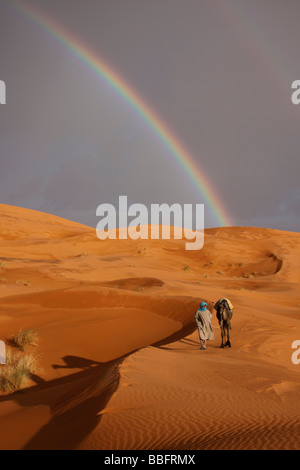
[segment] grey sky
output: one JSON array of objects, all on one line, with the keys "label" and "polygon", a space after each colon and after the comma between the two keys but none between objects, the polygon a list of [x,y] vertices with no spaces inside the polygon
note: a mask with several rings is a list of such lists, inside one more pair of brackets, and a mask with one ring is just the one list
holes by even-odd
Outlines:
[{"label": "grey sky", "polygon": [[[300,106],[291,104],[291,83],[300,77],[299,42],[300,1],[295,0],[135,0],[40,0],[20,3],[35,5],[108,61],[153,108],[195,158],[213,185],[235,225],[260,226],[299,231],[299,209],[300,205],[299,174]],[[0,202],[45,211],[95,226],[97,205],[106,202],[116,203],[119,195],[126,194],[131,202],[149,203],[162,202],[201,203],[206,201],[195,190],[186,174],[143,120],[94,74],[47,34],[9,6],[7,0],[0,0],[0,79],[7,83],[7,105],[0,105]],[[206,204],[206,226],[215,226],[217,222]]]}]

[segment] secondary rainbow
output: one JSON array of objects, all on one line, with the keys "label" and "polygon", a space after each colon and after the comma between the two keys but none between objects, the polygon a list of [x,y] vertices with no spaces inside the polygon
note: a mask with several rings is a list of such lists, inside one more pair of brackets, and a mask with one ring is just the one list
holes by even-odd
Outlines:
[{"label": "secondary rainbow", "polygon": [[94,72],[128,104],[147,124],[159,138],[162,143],[167,147],[174,159],[186,173],[196,188],[203,196],[214,217],[220,226],[228,226],[232,225],[231,219],[205,174],[199,167],[195,160],[168,127],[154,111],[151,107],[110,65],[81,41],[48,16],[42,12],[29,6],[24,6],[11,0],[7,3],[28,18],[57,41]]}]

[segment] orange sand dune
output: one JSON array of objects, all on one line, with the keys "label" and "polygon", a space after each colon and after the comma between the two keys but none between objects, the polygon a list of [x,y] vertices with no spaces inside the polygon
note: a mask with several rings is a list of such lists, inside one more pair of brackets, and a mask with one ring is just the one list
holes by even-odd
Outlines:
[{"label": "orange sand dune", "polygon": [[[15,207],[0,205],[0,339],[6,341],[21,328],[34,328],[40,333],[39,347],[30,347],[27,351],[38,356],[40,368],[26,389],[14,394],[0,393],[0,448],[5,449],[246,449],[296,449],[300,447],[299,365],[291,363],[292,342],[300,338],[300,261],[300,235],[296,233],[245,227],[206,229],[204,248],[198,251],[185,251],[185,240],[98,240],[94,229],[50,215]],[[210,342],[206,351],[200,351],[193,316],[201,300],[207,300],[210,309],[217,298],[229,297],[235,307],[232,328],[232,349],[221,350],[219,327],[214,314],[215,341]]]}]

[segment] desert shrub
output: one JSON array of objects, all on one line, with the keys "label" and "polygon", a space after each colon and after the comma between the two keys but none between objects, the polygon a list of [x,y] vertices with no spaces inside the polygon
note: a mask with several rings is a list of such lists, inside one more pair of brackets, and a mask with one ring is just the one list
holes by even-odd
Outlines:
[{"label": "desert shrub", "polygon": [[24,350],[26,346],[30,345],[35,346],[37,345],[38,339],[38,333],[35,331],[31,329],[23,330],[21,328],[17,334],[13,336],[13,343],[22,350]]},{"label": "desert shrub", "polygon": [[22,286],[29,287],[31,283],[31,281],[29,280],[26,281],[22,280],[17,280],[16,283],[17,285]]},{"label": "desert shrub", "polygon": [[31,376],[36,370],[36,359],[31,355],[23,355],[19,353],[8,350],[6,356],[6,365],[2,365],[0,369],[0,389],[5,392],[13,392],[22,388],[26,385]]}]

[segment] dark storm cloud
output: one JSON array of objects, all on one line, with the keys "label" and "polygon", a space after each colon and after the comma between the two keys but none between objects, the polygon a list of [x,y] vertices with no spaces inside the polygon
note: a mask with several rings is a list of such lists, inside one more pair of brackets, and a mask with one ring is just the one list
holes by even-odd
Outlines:
[{"label": "dark storm cloud", "polygon": [[[155,2],[140,0],[59,0],[22,1],[37,6],[59,22],[112,64],[151,105],[191,152],[213,185],[236,225],[257,225],[299,230],[299,127],[300,107],[292,106],[290,86],[293,80],[300,79],[300,65],[298,58],[300,4],[296,1],[282,2],[278,0],[214,0],[163,0]],[[205,202],[169,152],[142,120],[112,90],[41,30],[1,1],[0,28],[0,78],[7,84],[7,104],[0,107],[0,202],[30,207],[93,224],[97,205],[102,202],[115,202],[120,194],[127,194],[131,202],[177,202],[186,203]],[[206,224],[217,224],[206,205]]]}]

